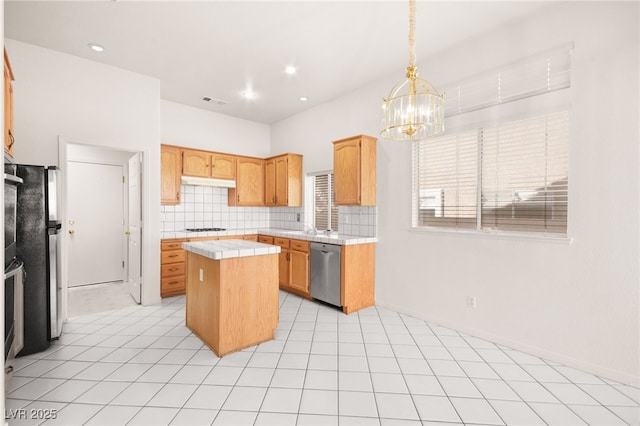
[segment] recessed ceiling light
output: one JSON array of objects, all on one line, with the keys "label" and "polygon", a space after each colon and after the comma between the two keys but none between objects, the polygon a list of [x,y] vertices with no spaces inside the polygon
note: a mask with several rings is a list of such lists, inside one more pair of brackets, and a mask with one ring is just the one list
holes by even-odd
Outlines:
[{"label": "recessed ceiling light", "polygon": [[102,52],[106,49],[103,46],[95,43],[88,43],[88,47],[92,50],[96,52]]},{"label": "recessed ceiling light", "polygon": [[290,65],[285,67],[285,73],[289,75],[292,75],[296,73],[297,71],[296,67],[292,65]]},{"label": "recessed ceiling light", "polygon": [[242,92],[242,96],[246,99],[255,99],[257,95],[255,95],[257,94],[250,89],[248,89]]},{"label": "recessed ceiling light", "polygon": [[302,102],[304,102],[308,101],[308,97],[304,96],[302,96],[298,99]]}]

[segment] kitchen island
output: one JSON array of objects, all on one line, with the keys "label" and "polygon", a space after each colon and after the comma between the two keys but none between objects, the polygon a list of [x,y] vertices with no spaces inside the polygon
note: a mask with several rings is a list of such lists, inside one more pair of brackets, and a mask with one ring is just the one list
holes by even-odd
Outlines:
[{"label": "kitchen island", "polygon": [[278,323],[279,284],[278,279],[278,255],[281,247],[244,240],[222,240],[183,243],[182,247],[187,251],[186,320],[186,326],[219,356],[243,349],[274,338],[274,331]]}]

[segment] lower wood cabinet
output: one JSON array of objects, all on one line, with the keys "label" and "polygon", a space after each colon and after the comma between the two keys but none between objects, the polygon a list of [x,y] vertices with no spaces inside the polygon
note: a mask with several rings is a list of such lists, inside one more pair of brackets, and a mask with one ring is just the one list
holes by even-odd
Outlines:
[{"label": "lower wood cabinet", "polygon": [[[207,237],[195,237],[184,239],[166,239],[161,242],[161,297],[166,297],[184,294],[186,286],[187,260],[186,251],[182,249],[182,242],[232,239],[241,239],[276,245],[281,247],[281,251],[278,256],[278,273],[280,289],[312,300],[310,293],[310,241],[251,234],[246,235]],[[349,314],[373,305],[375,301],[375,243],[368,244],[343,245],[341,249],[341,307],[344,313]]]},{"label": "lower wood cabinet", "polygon": [[[309,299],[311,298],[309,288],[310,275],[309,274],[309,242],[307,241],[273,237],[273,244],[281,247],[281,251],[278,258],[279,272],[279,283],[282,290],[290,292]],[[264,236],[259,236],[259,239]]]},{"label": "lower wood cabinet", "polygon": [[[347,245],[341,246],[341,269],[340,273],[341,289],[341,308],[346,315],[374,305],[375,301],[375,243]],[[279,283],[280,289],[312,300],[310,292],[310,241],[258,235],[258,242],[277,245],[281,247],[278,263],[279,267]]]},{"label": "lower wood cabinet", "polygon": [[167,297],[179,295],[185,293],[186,277],[186,251],[182,249],[182,243],[188,241],[185,239],[173,239],[171,240],[163,240],[161,243],[161,297]]},{"label": "lower wood cabinet", "polygon": [[346,245],[342,246],[341,255],[341,301],[342,309],[345,314],[349,314],[365,308],[374,305],[375,301],[375,243],[364,244]]},{"label": "lower wood cabinet", "polygon": [[310,280],[310,263],[309,248],[310,244],[308,241],[290,240],[290,263],[290,276],[289,287],[300,292],[304,295],[310,297],[310,290],[309,286]]}]

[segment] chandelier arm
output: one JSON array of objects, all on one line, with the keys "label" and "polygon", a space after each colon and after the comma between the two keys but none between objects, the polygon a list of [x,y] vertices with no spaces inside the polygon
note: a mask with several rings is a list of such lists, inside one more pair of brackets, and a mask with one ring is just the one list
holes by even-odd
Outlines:
[{"label": "chandelier arm", "polygon": [[415,36],[415,23],[416,7],[415,0],[409,0],[409,67],[415,67],[416,60],[415,47],[416,43]]}]

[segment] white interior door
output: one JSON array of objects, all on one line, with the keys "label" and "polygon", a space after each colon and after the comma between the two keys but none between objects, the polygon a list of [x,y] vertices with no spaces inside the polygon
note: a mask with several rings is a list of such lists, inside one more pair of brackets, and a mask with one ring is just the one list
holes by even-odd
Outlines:
[{"label": "white interior door", "polygon": [[69,161],[67,165],[67,178],[68,192],[67,196],[68,240],[68,286],[73,287],[101,283],[122,281],[124,264],[123,244],[124,220],[124,198],[123,167],[119,165],[98,164]]},{"label": "white interior door", "polygon": [[128,238],[128,269],[127,286],[131,295],[137,303],[141,303],[141,287],[142,283],[141,276],[141,255],[142,245],[140,245],[142,224],[141,215],[141,191],[140,187],[141,165],[141,154],[139,153],[130,158],[128,164],[128,228],[127,232]]}]

